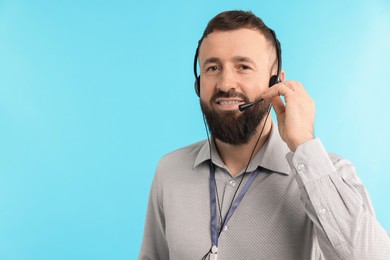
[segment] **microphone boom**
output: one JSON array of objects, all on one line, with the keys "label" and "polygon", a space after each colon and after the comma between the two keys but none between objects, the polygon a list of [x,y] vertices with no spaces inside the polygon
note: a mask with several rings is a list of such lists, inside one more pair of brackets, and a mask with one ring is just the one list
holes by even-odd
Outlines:
[{"label": "microphone boom", "polygon": [[252,102],[251,102],[244,104],[238,106],[240,111],[242,112],[256,104],[262,101],[263,101],[263,99],[259,99],[259,100]]}]

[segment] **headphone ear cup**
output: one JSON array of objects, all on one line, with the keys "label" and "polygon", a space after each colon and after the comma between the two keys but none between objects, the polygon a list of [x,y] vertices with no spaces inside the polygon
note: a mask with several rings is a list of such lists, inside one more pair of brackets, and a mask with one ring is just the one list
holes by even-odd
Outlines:
[{"label": "headphone ear cup", "polygon": [[199,75],[196,79],[194,86],[195,87],[195,91],[198,97],[200,97],[200,77]]},{"label": "headphone ear cup", "polygon": [[269,83],[269,87],[271,87],[276,84],[280,82],[280,81],[277,76],[278,75],[275,75],[271,76]]}]

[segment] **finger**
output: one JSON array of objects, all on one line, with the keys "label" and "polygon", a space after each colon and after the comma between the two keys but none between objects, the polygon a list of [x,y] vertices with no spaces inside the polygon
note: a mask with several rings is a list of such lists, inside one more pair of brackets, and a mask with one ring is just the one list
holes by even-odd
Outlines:
[{"label": "finger", "polygon": [[278,96],[271,98],[271,102],[275,112],[278,118],[278,122],[279,120],[279,115],[280,115],[284,114],[285,110],[285,106],[282,100],[279,96]]},{"label": "finger", "polygon": [[277,118],[277,120],[279,127],[280,131],[283,127],[284,129],[285,119],[285,106],[282,100],[279,96],[275,96],[271,101],[273,107]]},{"label": "finger", "polygon": [[292,90],[294,92],[298,94],[307,94],[307,93],[305,89],[301,83],[301,82],[290,80],[285,82],[284,82],[286,86]]},{"label": "finger", "polygon": [[[284,83],[286,84],[286,86],[291,89],[294,93],[294,96],[298,98],[302,104],[303,103],[309,104],[314,102],[307,91],[301,83],[296,81],[288,81]],[[291,100],[293,95],[292,94],[289,98],[289,100]],[[287,103],[287,98],[286,101]]]},{"label": "finger", "polygon": [[261,97],[266,100],[270,100],[275,97],[280,96],[285,96],[290,94],[294,92],[291,88],[291,86],[285,84],[285,82],[281,82],[269,88],[262,93]]}]

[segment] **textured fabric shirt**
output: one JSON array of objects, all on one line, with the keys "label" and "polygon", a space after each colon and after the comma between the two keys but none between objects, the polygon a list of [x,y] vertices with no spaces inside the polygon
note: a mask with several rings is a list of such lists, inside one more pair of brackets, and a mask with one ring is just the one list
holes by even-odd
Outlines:
[{"label": "textured fabric shirt", "polygon": [[[353,165],[350,161],[326,152],[319,139],[313,140],[298,147],[295,153],[290,152],[286,144],[281,140],[277,127],[273,124],[269,139],[255,156],[249,165],[248,173],[260,167],[261,171],[254,181],[232,217],[219,236],[218,260],[264,259],[268,260],[341,259],[351,259],[390,260],[390,239],[376,219],[368,193],[357,176]],[[207,141],[202,141],[167,154],[161,160],[156,171],[150,194],[143,240],[139,259],[188,260],[201,259],[211,248],[210,214],[210,197],[209,182],[210,148]],[[219,201],[223,218],[227,212],[243,172],[233,178],[212,143],[211,147],[212,161],[216,169],[216,181]],[[246,173],[239,191],[241,190],[250,174]]]}]

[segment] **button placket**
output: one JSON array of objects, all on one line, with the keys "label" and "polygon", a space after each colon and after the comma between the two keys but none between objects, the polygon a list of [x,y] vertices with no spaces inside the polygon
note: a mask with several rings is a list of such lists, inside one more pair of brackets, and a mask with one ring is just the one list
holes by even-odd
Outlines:
[{"label": "button placket", "polygon": [[[234,179],[230,179],[225,182],[225,188],[223,192],[224,192],[222,199],[222,212],[223,216],[226,216],[227,212],[234,197],[238,182]],[[228,227],[224,226],[223,229]]]}]

